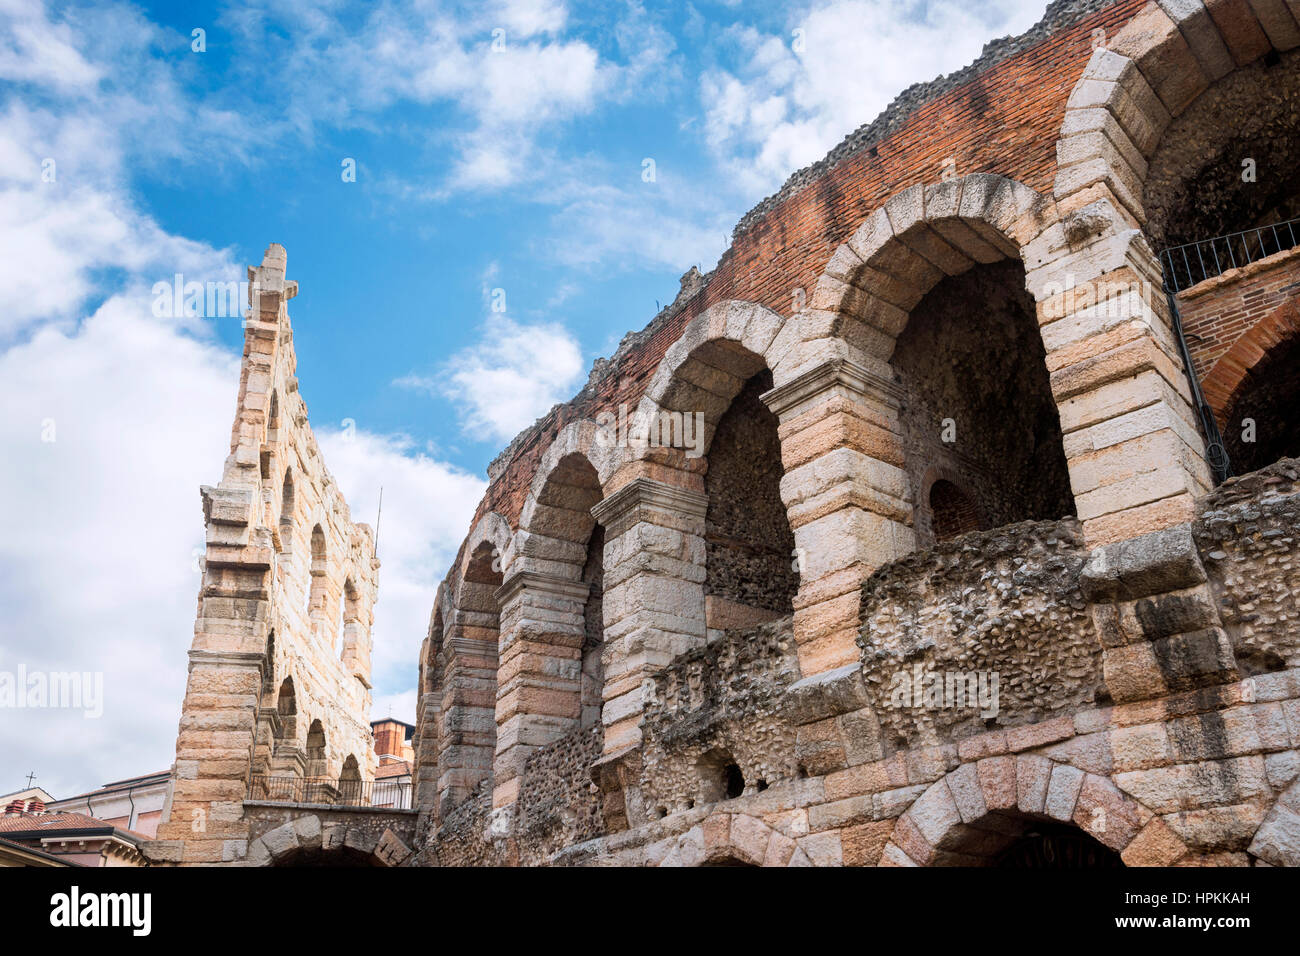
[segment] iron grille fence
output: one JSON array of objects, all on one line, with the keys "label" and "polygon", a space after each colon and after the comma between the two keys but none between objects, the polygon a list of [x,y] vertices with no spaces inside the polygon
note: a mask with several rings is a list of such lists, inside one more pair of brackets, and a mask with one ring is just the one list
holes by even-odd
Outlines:
[{"label": "iron grille fence", "polygon": [[1228,271],[1300,245],[1300,218],[1167,248],[1160,255],[1168,291],[1176,294],[1199,283]]},{"label": "iron grille fence", "polygon": [[256,774],[250,780],[249,799],[273,802],[302,803],[404,809],[411,809],[412,786],[410,779],[384,778],[373,780],[262,775]]}]

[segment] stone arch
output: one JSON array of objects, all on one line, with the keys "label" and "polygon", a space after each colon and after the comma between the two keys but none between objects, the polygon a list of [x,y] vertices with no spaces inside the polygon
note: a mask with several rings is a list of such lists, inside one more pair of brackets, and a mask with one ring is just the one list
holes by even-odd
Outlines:
[{"label": "stone arch", "polygon": [[401,866],[411,858],[412,850],[391,826],[376,834],[376,827],[321,819],[316,813],[305,813],[270,830],[249,843],[242,865],[255,867],[308,865],[317,866]]},{"label": "stone arch", "polygon": [[318,718],[310,721],[305,740],[305,748],[307,764],[306,769],[306,777],[323,777],[327,775],[328,763],[328,746],[325,731],[321,720]]},{"label": "stone arch", "polygon": [[262,705],[275,706],[276,682],[276,651],[275,632],[273,626],[268,632],[264,655],[260,700]]},{"label": "stone arch", "polygon": [[295,717],[297,713],[295,690],[292,675],[287,675],[281,683],[277,699],[277,711],[282,719]]},{"label": "stone arch", "polygon": [[1094,51],[1068,101],[1057,146],[1058,170],[1053,194],[1065,213],[1087,208],[1089,217],[1104,216],[1116,232],[1147,221],[1144,194],[1150,160],[1158,149],[1165,131],[1210,87],[1232,73],[1274,53],[1285,53],[1300,45],[1300,26],[1285,6],[1268,7],[1269,15],[1261,19],[1251,5],[1241,4],[1211,12],[1202,0],[1150,2],[1104,45]]},{"label": "stone arch", "polygon": [[267,419],[266,442],[273,443],[279,440],[280,416],[280,407],[277,389],[272,389],[270,399]]},{"label": "stone arch", "polygon": [[329,597],[329,555],[326,535],[322,526],[319,522],[314,525],[310,539],[310,548],[309,581],[306,608],[307,615],[313,632],[318,632],[319,637],[328,644],[332,644],[331,631],[335,628],[327,607]]},{"label": "stone arch", "polygon": [[786,836],[758,818],[742,813],[715,812],[674,840],[656,865],[660,867],[685,867],[734,865],[757,866],[809,866],[813,864],[794,839]]},{"label": "stone arch", "polygon": [[814,289],[809,308],[797,316],[800,346],[784,353],[774,372],[779,383],[789,380],[829,346],[820,339],[840,339],[839,356],[853,360],[886,377],[880,362],[888,360],[914,306],[945,277],[961,275],[978,264],[990,264],[1019,256],[1022,248],[1042,230],[1051,213],[1051,203],[1026,185],[992,173],[976,173],[928,186],[916,184],[896,194],[874,212],[832,256]]},{"label": "stone arch", "polygon": [[1128,866],[1167,866],[1189,853],[1187,845],[1160,819],[1107,778],[1040,755],[1024,754],[986,758],[959,766],[929,787],[898,819],[880,860],[881,866],[988,865],[1020,835],[1031,821],[1071,824],[1111,850]]},{"label": "stone arch", "polygon": [[[1072,501],[1060,406],[1053,389],[1029,281],[1029,247],[1055,215],[1053,202],[1022,183],[993,173],[975,173],[931,185],[915,184],[887,199],[831,256],[805,308],[790,319],[775,346],[774,389],[764,399],[780,417],[786,472],[782,487],[802,565],[795,626],[804,676],[854,662],[860,583],[875,569],[932,542],[918,531],[915,512],[926,468],[938,464],[970,473],[985,509],[1000,525],[1030,518],[1057,519],[1070,510]],[[992,379],[977,359],[986,353],[1004,357],[1028,401],[1006,427],[985,427],[995,386],[967,388],[926,349],[926,339],[962,344],[965,365]],[[960,321],[977,301],[1009,345],[996,351],[979,337],[977,323]],[[960,401],[960,444],[948,444],[940,405]],[[968,287],[997,291],[996,305],[962,296]],[[1051,482],[1034,479],[1040,456],[1050,468]],[[1015,449],[1017,467],[1005,468],[999,463],[1005,449]]]},{"label": "stone arch", "polygon": [[[583,524],[588,520],[570,508],[556,507],[564,502],[542,500],[545,491],[556,488],[553,479],[564,462],[571,468],[579,459],[592,469],[602,495],[613,475],[628,458],[628,449],[620,444],[607,428],[588,418],[565,425],[546,450],[538,464],[518,519],[518,528],[502,557],[502,568],[512,570],[516,559],[525,559],[521,566],[544,572],[555,555],[554,541],[576,541],[581,537]],[[575,556],[569,562],[581,560]]]},{"label": "stone arch", "polygon": [[422,646],[418,672],[420,692],[417,704],[416,732],[413,741],[415,759],[414,778],[415,806],[432,807],[436,805],[441,749],[441,723],[443,684],[441,656],[445,627],[444,622],[450,618],[446,603],[450,589],[442,582],[437,590],[426,638]]},{"label": "stone arch", "polygon": [[360,765],[354,754],[349,754],[344,760],[340,771],[339,782],[340,801],[345,804],[356,805],[362,805],[366,802]]},{"label": "stone arch", "polygon": [[493,807],[500,811],[515,804],[526,758],[537,749],[581,728],[585,708],[600,700],[599,689],[590,685],[600,676],[599,660],[604,648],[604,621],[588,619],[588,599],[602,593],[601,582],[590,577],[603,571],[604,538],[593,510],[604,499],[604,485],[625,456],[626,450],[598,436],[595,423],[586,420],[565,426],[544,455],[521,513],[507,572],[497,595],[500,611],[499,653],[496,708],[496,754],[493,764]]},{"label": "stone arch", "polygon": [[[770,353],[785,322],[778,314],[758,304],[739,300],[727,300],[713,305],[690,321],[679,337],[665,352],[637,410],[638,423],[656,423],[677,415],[674,425],[683,413],[702,412],[704,422],[700,453],[707,453],[715,427],[745,383],[764,367],[771,368],[775,355]],[[650,457],[656,449],[646,443],[636,449],[636,458]]]},{"label": "stone arch", "polygon": [[279,549],[283,552],[291,551],[291,542],[293,531],[294,511],[296,502],[292,466],[286,466],[281,485],[281,493],[280,512],[278,526],[278,541]]},{"label": "stone arch", "polygon": [[[785,320],[773,311],[750,301],[728,300],[715,304],[691,320],[660,362],[637,411],[636,422],[650,439],[637,444],[635,455],[680,469],[675,479],[684,488],[705,491],[704,569],[709,628],[748,626],[790,613],[798,581],[794,535],[780,487],[785,468],[777,419],[761,398],[774,385],[771,370]],[[722,445],[715,443],[720,427],[727,436]]]},{"label": "stone arch", "polygon": [[505,557],[513,537],[513,533],[507,520],[497,512],[491,511],[477,521],[465,541],[459,563],[459,573],[456,577],[457,581],[462,580],[473,555],[485,541],[490,545],[499,570],[505,572]]},{"label": "stone arch", "polygon": [[342,597],[339,608],[338,629],[342,639],[340,643],[340,658],[347,664],[355,661],[361,650],[361,641],[364,625],[361,619],[361,606],[360,593],[354,582],[353,578],[349,573],[344,580]]},{"label": "stone arch", "polygon": [[[1223,431],[1225,442],[1235,473],[1242,474],[1258,469],[1282,457],[1300,456],[1300,440],[1294,415],[1278,409],[1293,409],[1300,395],[1297,379],[1297,354],[1300,350],[1300,308],[1291,300],[1259,320],[1211,368],[1204,381],[1204,392]],[[1256,421],[1255,445],[1248,450],[1240,440],[1244,417]]]}]

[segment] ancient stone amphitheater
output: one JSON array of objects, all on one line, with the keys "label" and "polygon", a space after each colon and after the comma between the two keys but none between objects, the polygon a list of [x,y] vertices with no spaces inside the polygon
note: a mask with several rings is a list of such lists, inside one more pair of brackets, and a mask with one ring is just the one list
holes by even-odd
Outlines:
[{"label": "ancient stone amphitheater", "polygon": [[148,852],[157,863],[463,865],[1286,865],[1300,863],[1300,461],[1300,221],[1300,4],[1293,0],[1064,0],[1026,35],[991,44],[967,70],[905,91],[887,111],[749,212],[713,273],[688,272],[676,300],[596,366],[583,390],[516,438],[490,466],[491,484],[437,596],[420,659],[414,797],[405,807],[362,797],[376,774],[368,734],[370,624],[378,577],[371,530],[353,523],[313,441],[294,373],[284,249],[273,245],[258,270],[233,445],[220,486],[203,490],[209,547],[167,821]]}]

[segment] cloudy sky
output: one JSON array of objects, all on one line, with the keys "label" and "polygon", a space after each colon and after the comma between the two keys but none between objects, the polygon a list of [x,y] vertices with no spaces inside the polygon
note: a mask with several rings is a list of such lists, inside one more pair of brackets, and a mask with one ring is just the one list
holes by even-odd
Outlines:
[{"label": "cloudy sky", "polygon": [[102,715],[21,706],[0,715],[0,793],[21,787],[29,770],[56,798],[171,765],[193,625],[203,531],[198,486],[219,481],[233,417],[242,334],[239,318],[155,318],[151,290],[156,282],[237,280],[272,241],[286,245],[301,387],[328,463],[360,520],[372,521],[383,486],[380,598],[375,614],[375,715],[413,719],[416,659],[434,594],[484,488],[485,465],[523,427],[582,386],[592,362],[673,298],[686,268],[711,269],[743,212],[880,110],[904,87],[970,63],[988,39],[1025,30],[1041,15],[1042,0],[834,0],[660,4],[518,0],[468,4],[278,0],[193,5],[0,1],[0,673],[82,671],[103,675]]}]

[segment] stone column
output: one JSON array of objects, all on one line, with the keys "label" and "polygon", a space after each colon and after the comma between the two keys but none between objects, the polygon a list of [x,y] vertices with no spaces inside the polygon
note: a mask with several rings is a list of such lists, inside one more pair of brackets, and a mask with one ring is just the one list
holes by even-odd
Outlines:
[{"label": "stone column", "polygon": [[501,619],[496,708],[496,753],[493,765],[493,807],[495,811],[516,804],[525,759],[538,748],[559,739],[578,725],[581,709],[581,653],[585,632],[584,609],[590,585],[563,577],[520,568],[511,573],[497,593]]},{"label": "stone column", "polygon": [[494,746],[497,657],[497,619],[494,613],[456,609],[442,649],[443,660],[437,764],[438,772],[438,818],[468,797],[482,780],[491,776]]},{"label": "stone column", "polygon": [[441,708],[439,695],[434,692],[421,693],[417,706],[417,734],[414,742],[415,762],[412,805],[423,811],[432,810],[437,804],[439,769],[439,731]]},{"label": "stone column", "polygon": [[[1095,546],[1167,528],[1193,519],[1194,499],[1212,486],[1188,382],[1162,287],[1160,270],[1141,232],[1131,228],[1041,254],[1039,250],[1053,240],[1050,234],[1032,245],[1029,258],[1042,254],[1052,260],[1029,274],[1028,281],[1035,298],[1076,506],[1088,543]],[[1087,208],[1066,219],[1065,232],[1086,230],[1098,217]]]},{"label": "stone column", "polygon": [[644,818],[636,786],[640,768],[627,763],[636,759],[641,740],[641,723],[650,675],[682,653],[705,642],[705,518],[708,498],[702,492],[639,476],[596,506],[592,513],[605,529],[604,578],[604,633],[602,711],[604,750],[594,771],[605,795],[607,825],[614,829],[638,825]]},{"label": "stone column", "polygon": [[875,369],[842,356],[818,365],[764,394],[761,398],[778,417],[784,471],[780,490],[795,537],[801,584],[795,599],[794,627],[802,673],[806,677],[856,662],[861,584],[874,569],[915,549],[911,492],[903,464],[898,392],[883,361]]}]

